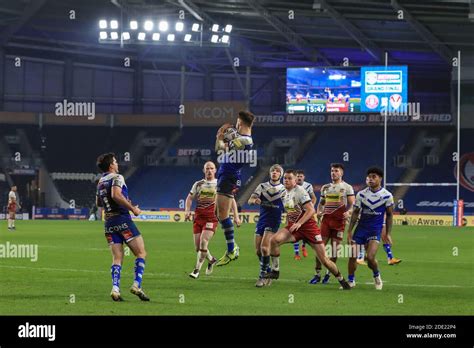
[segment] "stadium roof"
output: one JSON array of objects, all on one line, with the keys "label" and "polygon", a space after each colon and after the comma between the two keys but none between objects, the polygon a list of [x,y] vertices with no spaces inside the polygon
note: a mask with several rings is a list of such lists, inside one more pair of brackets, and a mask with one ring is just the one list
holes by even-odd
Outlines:
[{"label": "stadium roof", "polygon": [[[266,0],[97,0],[28,0],[16,1],[0,0],[0,50],[3,45],[7,54],[20,54],[55,59],[70,59],[87,61],[122,60],[126,56],[140,60],[145,64],[168,66],[183,64],[194,71],[225,71],[230,70],[230,57],[239,57],[241,65],[250,65],[258,68],[279,68],[298,65],[340,65],[344,57],[348,57],[353,65],[370,65],[383,64],[387,51],[390,64],[407,64],[422,70],[447,69],[452,58],[458,51],[474,52],[474,3],[469,0],[363,0],[359,1],[339,0],[314,0],[292,1]],[[168,17],[176,19],[180,9],[186,10],[187,19],[199,16],[207,23],[233,24],[230,49],[211,47],[177,47],[132,45],[121,48],[117,45],[105,45],[98,42],[97,22],[101,18],[111,18],[123,15]],[[69,19],[69,10],[75,10],[75,19]],[[399,10],[403,11],[403,19],[398,18]],[[288,17],[293,14],[294,20]]]}]

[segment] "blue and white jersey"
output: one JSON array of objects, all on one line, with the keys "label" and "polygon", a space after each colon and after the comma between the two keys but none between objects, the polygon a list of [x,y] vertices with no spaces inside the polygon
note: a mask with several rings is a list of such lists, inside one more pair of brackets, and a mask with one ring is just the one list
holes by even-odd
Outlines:
[{"label": "blue and white jersey", "polygon": [[252,158],[249,156],[254,156],[256,161],[256,155],[250,151],[253,147],[253,140],[251,136],[243,135],[238,133],[237,137],[228,143],[228,151],[218,156],[218,160],[221,164],[218,170],[217,176],[234,176],[240,179],[241,171],[245,164],[251,163]]},{"label": "blue and white jersey", "polygon": [[311,199],[314,194],[314,189],[312,184],[308,182],[305,181],[300,185],[310,196]]},{"label": "blue and white jersey", "polygon": [[119,186],[122,190],[122,194],[128,201],[128,189],[125,183],[125,181],[122,175],[115,173],[104,173],[100,179],[97,186],[97,196],[101,206],[104,208],[105,218],[106,221],[111,218],[117,216],[130,217],[128,209],[120,205],[113,200],[111,195],[113,186]]},{"label": "blue and white jersey", "polygon": [[258,224],[266,226],[278,226],[281,222],[281,216],[284,211],[284,208],[282,200],[282,194],[284,193],[285,189],[284,185],[280,183],[274,185],[271,181],[267,181],[258,185],[252,195],[258,197],[261,201],[259,219]]},{"label": "blue and white jersey", "polygon": [[354,206],[357,208],[361,209],[361,213],[357,228],[358,228],[370,231],[381,231],[383,226],[385,214],[388,207],[393,206],[394,202],[392,194],[384,188],[380,188],[379,190],[374,192],[368,187],[357,194]]}]

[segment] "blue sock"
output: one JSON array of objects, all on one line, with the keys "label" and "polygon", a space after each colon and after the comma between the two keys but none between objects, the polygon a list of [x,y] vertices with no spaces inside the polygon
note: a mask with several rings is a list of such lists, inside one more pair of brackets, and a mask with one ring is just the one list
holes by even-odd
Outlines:
[{"label": "blue sock", "polygon": [[142,279],[145,267],[145,260],[142,258],[137,258],[135,261],[135,277],[134,281],[138,283],[138,287],[141,288]]},{"label": "blue sock", "polygon": [[386,253],[389,260],[390,260],[394,257],[393,256],[391,249],[391,245],[389,244],[383,244],[383,247]]},{"label": "blue sock", "polygon": [[263,273],[267,272],[269,267],[270,261],[270,256],[262,256],[261,269],[260,275],[263,275]]},{"label": "blue sock", "polygon": [[379,276],[380,274],[379,270],[375,270],[377,271],[373,271],[373,276],[374,278]]},{"label": "blue sock", "polygon": [[227,218],[221,221],[221,226],[224,231],[225,238],[227,243],[227,250],[230,254],[234,249],[234,227],[232,221],[230,217]]},{"label": "blue sock", "polygon": [[297,243],[294,243],[294,253],[297,257],[299,254],[299,242],[295,242]]},{"label": "blue sock", "polygon": [[117,265],[113,264],[111,267],[112,284],[114,288],[115,287],[120,288],[120,283],[121,267],[122,269],[121,265]]},{"label": "blue sock", "polygon": [[350,273],[348,276],[348,281],[350,282],[354,282],[355,280],[355,275],[353,274],[351,275]]}]

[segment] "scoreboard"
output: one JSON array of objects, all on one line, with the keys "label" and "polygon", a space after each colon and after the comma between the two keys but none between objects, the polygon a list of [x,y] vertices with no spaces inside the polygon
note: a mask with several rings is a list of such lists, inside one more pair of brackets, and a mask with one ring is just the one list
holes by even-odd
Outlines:
[{"label": "scoreboard", "polygon": [[408,102],[407,97],[408,92],[407,81],[407,66],[381,66],[377,67],[361,67],[361,112],[379,112],[382,110],[398,110],[402,104]]},{"label": "scoreboard", "polygon": [[291,114],[296,113],[307,113],[311,114],[322,113],[347,113],[374,112],[379,113],[386,110],[398,110],[402,104],[407,102],[408,85],[407,80],[407,66],[375,66],[373,67],[344,67],[325,68],[321,67],[293,68],[287,68],[286,111]]}]

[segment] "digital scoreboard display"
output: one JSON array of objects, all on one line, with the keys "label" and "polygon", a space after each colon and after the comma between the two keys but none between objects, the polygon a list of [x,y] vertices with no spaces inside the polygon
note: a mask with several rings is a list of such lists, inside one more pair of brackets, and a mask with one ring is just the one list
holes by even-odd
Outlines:
[{"label": "digital scoreboard display", "polygon": [[384,106],[396,109],[403,103],[407,102],[407,66],[392,66],[386,67],[359,67],[337,68],[308,67],[300,68],[287,68],[286,112],[290,113],[345,113],[380,112]]},{"label": "digital scoreboard display", "polygon": [[408,102],[407,97],[408,92],[407,81],[407,66],[380,66],[376,67],[361,67],[361,101],[361,112],[379,112],[383,110],[398,110],[402,104]]}]

